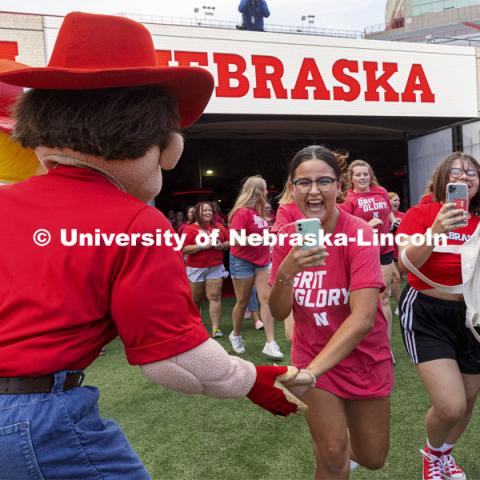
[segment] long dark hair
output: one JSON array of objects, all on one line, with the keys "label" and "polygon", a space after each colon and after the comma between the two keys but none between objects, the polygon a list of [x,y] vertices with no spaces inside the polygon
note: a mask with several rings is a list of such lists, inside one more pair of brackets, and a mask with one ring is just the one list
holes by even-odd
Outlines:
[{"label": "long dark hair", "polygon": [[[445,158],[435,169],[432,175],[431,190],[436,200],[442,202],[446,202],[446,191],[447,185],[450,181],[450,169],[452,165],[456,160],[460,160],[462,163],[466,163],[472,166],[480,176],[480,165],[474,157],[462,152],[454,152]],[[469,201],[469,211],[479,215],[480,213],[480,186],[479,189],[474,197]]]},{"label": "long dark hair", "polygon": [[295,154],[290,162],[288,170],[288,176],[292,182],[295,178],[295,173],[300,164],[310,160],[322,160],[330,166],[334,172],[338,181],[342,173],[337,157],[334,153],[325,147],[317,145],[312,145],[302,149]]},{"label": "long dark hair", "polygon": [[[193,220],[192,223],[196,222],[202,228],[204,228],[211,224],[212,227],[216,227],[215,220],[214,222],[213,207],[210,201],[202,201],[198,203],[197,203],[194,208],[195,208],[193,216]],[[202,215],[203,206],[205,205],[209,205],[212,210],[212,220],[209,222],[205,222]]]}]

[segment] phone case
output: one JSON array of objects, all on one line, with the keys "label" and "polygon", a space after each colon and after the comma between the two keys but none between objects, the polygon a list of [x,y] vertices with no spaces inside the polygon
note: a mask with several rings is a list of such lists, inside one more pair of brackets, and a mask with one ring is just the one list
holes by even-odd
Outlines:
[{"label": "phone case", "polygon": [[[455,204],[455,208],[462,209],[468,213],[468,185],[461,183],[447,183],[447,203],[451,203]],[[463,226],[468,226],[468,218],[466,217],[464,222],[459,223],[456,225]]]},{"label": "phone case", "polygon": [[315,218],[313,219],[305,219],[297,220],[295,223],[296,232],[304,236],[309,234],[308,240],[308,244],[303,244],[301,249],[307,249],[319,246],[320,244],[320,236],[321,224],[319,219]]}]

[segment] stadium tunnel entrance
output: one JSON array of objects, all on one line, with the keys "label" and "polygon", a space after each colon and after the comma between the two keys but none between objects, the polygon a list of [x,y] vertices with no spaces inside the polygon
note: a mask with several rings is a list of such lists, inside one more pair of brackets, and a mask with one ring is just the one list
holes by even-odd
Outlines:
[{"label": "stadium tunnel entrance", "polygon": [[460,120],[456,118],[400,117],[347,117],[232,115],[209,115],[203,116],[200,122],[185,131],[185,149],[179,164],[172,172],[164,172],[164,188],[156,200],[156,206],[165,212],[169,209],[185,211],[186,207],[202,200],[218,200],[225,214],[229,211],[239,191],[242,181],[249,176],[259,174],[266,179],[271,199],[276,209],[276,197],[280,194],[287,176],[288,164],[294,153],[303,147],[312,144],[324,145],[332,149],[340,149],[349,151],[349,162],[361,157],[372,165],[381,184],[389,191],[396,191],[402,199],[401,209],[409,205],[409,176],[416,173],[408,171],[408,140],[429,131],[445,127]]}]

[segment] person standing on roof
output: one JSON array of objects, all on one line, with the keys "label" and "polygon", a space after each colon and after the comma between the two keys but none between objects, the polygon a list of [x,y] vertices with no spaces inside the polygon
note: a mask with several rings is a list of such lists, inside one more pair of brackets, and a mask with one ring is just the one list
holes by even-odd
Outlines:
[{"label": "person standing on roof", "polygon": [[271,15],[265,0],[241,0],[238,9],[241,14],[242,12],[242,25],[243,29],[255,31],[264,31],[264,18],[267,18]]}]

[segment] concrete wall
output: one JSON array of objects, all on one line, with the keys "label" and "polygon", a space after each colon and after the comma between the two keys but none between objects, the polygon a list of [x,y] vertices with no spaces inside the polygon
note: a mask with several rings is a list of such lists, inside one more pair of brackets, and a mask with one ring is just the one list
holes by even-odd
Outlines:
[{"label": "concrete wall", "polygon": [[[477,92],[480,92],[480,48],[476,48],[476,54],[477,74]],[[480,95],[478,98],[478,112],[479,112],[477,116],[479,116],[480,118]]]},{"label": "concrete wall", "polygon": [[428,14],[407,18],[405,24],[405,31],[412,31],[420,29],[457,23],[464,21],[468,21],[480,18],[480,5],[467,6],[469,7],[447,9],[441,12],[428,13]]},{"label": "concrete wall", "polygon": [[[380,40],[400,40],[405,39],[408,41],[425,41],[426,34],[455,36],[471,34],[475,34],[476,30],[461,23],[469,21],[480,20],[480,5],[475,5],[461,8],[449,9],[439,12],[430,13],[418,16],[409,16],[408,10],[409,2],[405,11],[405,27],[386,30],[378,32],[367,33],[365,38]],[[415,40],[415,32],[418,32],[418,40]]]},{"label": "concrete wall", "polygon": [[24,14],[4,13],[0,12],[0,43],[13,41],[18,43],[18,54],[14,60],[32,66],[44,66],[47,62],[43,28],[43,17],[39,15]]}]

